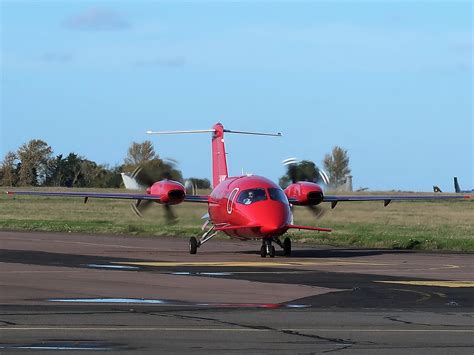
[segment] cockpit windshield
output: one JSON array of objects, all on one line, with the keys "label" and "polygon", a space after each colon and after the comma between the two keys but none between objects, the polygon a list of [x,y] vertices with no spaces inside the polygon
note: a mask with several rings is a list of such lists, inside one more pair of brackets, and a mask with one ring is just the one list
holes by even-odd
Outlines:
[{"label": "cockpit windshield", "polygon": [[285,194],[281,189],[275,188],[270,188],[268,189],[269,195],[271,200],[278,201],[288,205],[289,203],[289,202]]},{"label": "cockpit windshield", "polygon": [[240,193],[238,197],[237,202],[242,204],[249,205],[253,203],[267,199],[266,191],[263,189],[248,189],[250,190],[245,190]]}]

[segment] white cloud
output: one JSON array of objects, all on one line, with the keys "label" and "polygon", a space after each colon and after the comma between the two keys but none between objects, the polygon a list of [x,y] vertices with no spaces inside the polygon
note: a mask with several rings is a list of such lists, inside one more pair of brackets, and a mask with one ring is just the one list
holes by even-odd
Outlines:
[{"label": "white cloud", "polygon": [[111,9],[99,8],[90,8],[80,13],[72,16],[66,19],[63,24],[66,28],[74,30],[99,31],[114,31],[127,29],[131,27],[130,23],[119,13]]}]

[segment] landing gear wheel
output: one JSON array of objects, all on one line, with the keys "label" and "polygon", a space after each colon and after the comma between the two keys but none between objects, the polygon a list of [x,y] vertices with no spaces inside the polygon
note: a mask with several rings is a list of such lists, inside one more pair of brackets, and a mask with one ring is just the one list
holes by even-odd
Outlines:
[{"label": "landing gear wheel", "polygon": [[291,239],[288,237],[286,237],[283,242],[284,255],[287,256],[291,255]]},{"label": "landing gear wheel", "polygon": [[266,250],[266,246],[264,245],[262,245],[260,250],[260,254],[262,258],[265,258],[267,254]]},{"label": "landing gear wheel", "polygon": [[197,252],[198,243],[195,237],[191,237],[189,241],[189,250],[190,254],[196,254]]},{"label": "landing gear wheel", "polygon": [[269,254],[270,258],[274,258],[275,256],[275,248],[272,244],[272,246],[270,246],[269,250]]}]

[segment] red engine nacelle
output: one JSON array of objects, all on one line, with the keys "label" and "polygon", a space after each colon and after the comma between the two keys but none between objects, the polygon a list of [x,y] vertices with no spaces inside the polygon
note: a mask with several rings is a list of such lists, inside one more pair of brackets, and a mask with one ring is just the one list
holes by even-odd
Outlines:
[{"label": "red engine nacelle", "polygon": [[291,202],[295,205],[307,206],[308,205],[317,205],[323,201],[324,195],[321,187],[315,183],[309,182],[298,182],[290,185],[284,190],[285,193],[288,198],[297,202]]},{"label": "red engine nacelle", "polygon": [[160,202],[158,203],[172,205],[181,203],[184,199],[186,194],[185,191],[185,187],[180,183],[176,181],[168,180],[162,180],[155,183],[145,191],[150,195],[160,195]]}]

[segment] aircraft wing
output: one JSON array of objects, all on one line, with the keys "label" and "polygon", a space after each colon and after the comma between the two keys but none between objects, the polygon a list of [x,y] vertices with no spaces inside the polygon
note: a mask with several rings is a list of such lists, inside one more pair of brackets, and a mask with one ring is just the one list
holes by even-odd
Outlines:
[{"label": "aircraft wing", "polygon": [[392,201],[416,201],[439,200],[451,200],[468,199],[471,197],[468,195],[344,195],[339,196],[337,195],[325,195],[322,202],[332,202],[333,209],[337,203],[343,201],[353,202],[356,201],[384,201],[384,206],[386,206]]},{"label": "aircraft wing", "polygon": [[[57,192],[35,191],[7,191],[6,193],[9,195],[30,195],[35,196],[58,197],[81,197],[86,199],[91,198],[119,199],[136,200],[149,200],[153,201],[160,202],[160,195],[155,195],[139,193],[108,193],[86,192]],[[184,199],[185,202],[208,203],[208,196],[202,195],[187,195]]]},{"label": "aircraft wing", "polygon": [[313,227],[309,226],[295,225],[291,224],[286,226],[290,229],[307,230],[318,231],[327,232],[331,232],[332,230],[328,228]]}]

